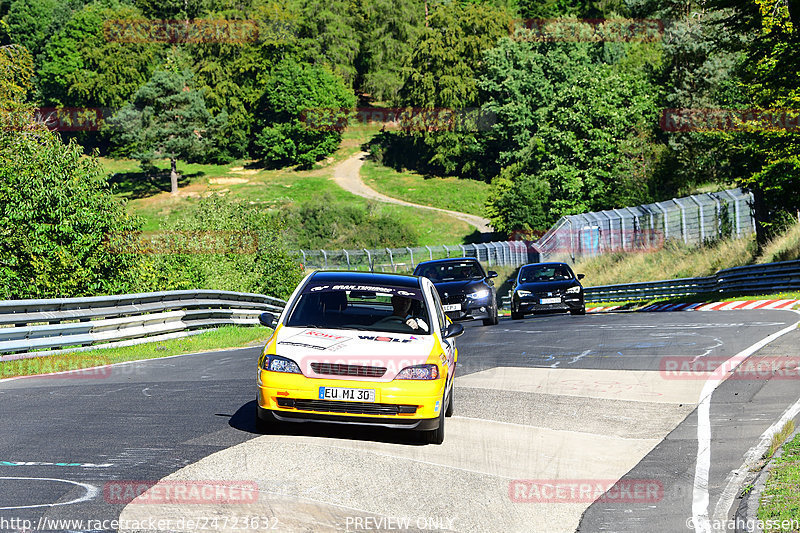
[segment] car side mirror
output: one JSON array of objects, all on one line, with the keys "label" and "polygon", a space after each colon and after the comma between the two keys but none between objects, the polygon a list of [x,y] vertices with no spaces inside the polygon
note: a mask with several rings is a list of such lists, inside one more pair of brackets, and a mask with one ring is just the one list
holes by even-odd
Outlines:
[{"label": "car side mirror", "polygon": [[582,274],[577,274],[577,279],[580,280],[584,279],[585,278],[585,274],[584,274],[580,273]]},{"label": "car side mirror", "polygon": [[464,328],[462,324],[456,323],[452,323],[448,325],[443,334],[444,339],[458,337],[464,333]]},{"label": "car side mirror", "polygon": [[259,315],[259,322],[263,325],[267,327],[274,328],[277,323],[277,317],[272,313],[268,312],[264,312]]},{"label": "car side mirror", "polygon": [[498,276],[497,272],[493,271],[488,271],[487,276],[487,278],[494,278],[498,277]]}]

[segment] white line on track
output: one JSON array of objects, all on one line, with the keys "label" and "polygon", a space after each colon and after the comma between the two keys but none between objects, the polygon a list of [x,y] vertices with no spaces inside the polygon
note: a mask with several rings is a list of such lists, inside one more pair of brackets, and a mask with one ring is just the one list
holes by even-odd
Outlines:
[{"label": "white line on track", "polygon": [[98,494],[99,490],[93,485],[64,479],[52,478],[16,477],[0,477],[0,480],[15,480],[38,481],[50,481],[74,485],[82,488],[86,491],[84,495],[78,498],[64,502],[37,504],[22,506],[18,506],[0,507],[0,510],[11,510],[61,506],[79,503],[93,499]]},{"label": "white line on track", "polygon": [[[715,371],[706,382],[700,395],[701,399],[697,409],[697,437],[698,443],[696,464],[693,489],[692,516],[695,533],[711,533],[712,529],[708,514],[709,500],[708,484],[711,459],[711,433],[710,410],[711,397],[716,388],[727,378],[727,374],[721,375]],[[732,371],[748,357],[779,337],[796,329],[800,321],[765,338],[732,357],[718,368]]]}]

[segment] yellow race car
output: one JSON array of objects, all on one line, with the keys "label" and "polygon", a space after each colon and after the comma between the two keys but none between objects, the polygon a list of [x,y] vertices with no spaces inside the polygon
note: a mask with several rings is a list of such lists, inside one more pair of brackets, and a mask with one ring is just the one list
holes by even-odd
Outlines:
[{"label": "yellow race car", "polygon": [[457,359],[455,338],[463,333],[463,326],[451,323],[444,313],[437,290],[428,278],[391,274],[317,271],[307,276],[293,293],[280,317],[265,312],[260,318],[262,324],[275,328],[258,361],[257,425],[261,430],[278,422],[319,421],[342,424],[372,425],[421,431],[424,442],[439,444],[443,443],[445,418],[453,413],[453,382]]}]

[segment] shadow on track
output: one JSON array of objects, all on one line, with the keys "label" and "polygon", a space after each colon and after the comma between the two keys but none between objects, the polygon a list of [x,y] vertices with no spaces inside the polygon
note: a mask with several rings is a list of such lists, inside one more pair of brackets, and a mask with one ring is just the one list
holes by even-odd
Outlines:
[{"label": "shadow on track", "polygon": [[278,423],[264,434],[255,427],[256,401],[250,401],[239,408],[229,421],[230,426],[238,430],[256,434],[262,434],[327,438],[350,440],[369,441],[416,446],[422,445],[420,432],[408,430],[350,425],[331,424],[312,422],[296,423],[292,422]]}]

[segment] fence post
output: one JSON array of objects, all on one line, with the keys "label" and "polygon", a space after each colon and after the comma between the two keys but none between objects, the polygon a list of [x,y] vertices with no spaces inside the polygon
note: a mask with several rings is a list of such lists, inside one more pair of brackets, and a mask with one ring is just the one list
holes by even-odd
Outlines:
[{"label": "fence post", "polygon": [[323,248],[321,251],[323,255],[324,259],[324,268],[327,269],[328,267],[328,263],[327,254],[325,250]]},{"label": "fence post", "polygon": [[625,251],[625,242],[626,238],[625,233],[625,225],[624,218],[621,214],[619,210],[615,208],[612,210],[616,213],[620,220],[620,239],[622,251]]},{"label": "fence post", "polygon": [[569,224],[570,239],[570,256],[573,263],[575,263],[574,242],[574,228],[571,216],[566,216]]},{"label": "fence post", "polygon": [[668,211],[662,206],[660,202],[656,202],[655,204],[662,212],[663,216],[664,236],[664,241],[668,240],[669,236],[669,230]]},{"label": "fence post", "polygon": [[703,204],[697,199],[695,195],[690,195],[689,198],[698,205],[701,243],[704,243],[706,238],[705,233],[703,208]]},{"label": "fence post", "polygon": [[307,259],[305,251],[301,249],[300,252],[302,254],[303,260],[303,266],[305,269],[305,267],[307,263]]},{"label": "fence post", "polygon": [[447,246],[448,245],[442,245],[446,252],[446,257],[449,258],[450,256],[450,251]]},{"label": "fence post", "polygon": [[430,246],[427,245],[425,246],[429,252],[429,256],[430,260],[433,260],[432,253],[432,248],[431,250]]},{"label": "fence post", "polygon": [[466,253],[464,245],[459,245],[461,249],[462,253],[462,257],[466,257]]},{"label": "fence post", "polygon": [[734,204],[734,208],[735,226],[737,238],[741,235],[740,220],[739,199],[728,190],[722,191],[733,200]]},{"label": "fence post", "polygon": [[373,262],[371,254],[368,249],[365,248],[364,251],[367,255],[368,259],[368,264],[369,266],[370,272],[374,272]]},{"label": "fence post", "polygon": [[406,247],[410,254],[411,264],[412,272],[414,268],[415,267],[414,262],[413,250],[409,247]]},{"label": "fence post", "polygon": [[393,255],[390,249],[387,246],[386,250],[390,258],[390,263],[394,272],[396,272],[396,267],[393,260]]},{"label": "fence post", "polygon": [[673,201],[676,205],[678,205],[681,211],[681,229],[684,242],[688,243],[687,229],[685,208],[683,204],[679,200],[674,198]]},{"label": "fence post", "polygon": [[714,200],[715,204],[716,227],[717,229],[716,233],[718,238],[722,236],[721,225],[721,204],[716,194],[706,193]]},{"label": "fence post", "polygon": [[345,254],[348,267],[348,269],[351,269],[351,266],[349,254],[347,250],[345,249],[343,249],[344,254]]}]

